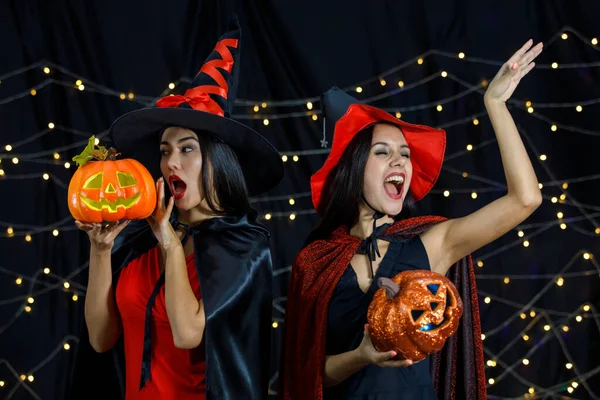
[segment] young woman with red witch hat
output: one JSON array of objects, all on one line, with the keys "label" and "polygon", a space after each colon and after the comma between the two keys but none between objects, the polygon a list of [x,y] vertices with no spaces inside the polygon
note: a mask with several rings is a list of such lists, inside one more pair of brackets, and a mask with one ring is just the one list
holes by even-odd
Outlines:
[{"label": "young woman with red witch hat", "polygon": [[[147,221],[123,222],[107,226],[77,222],[78,227],[87,232],[91,242],[88,288],[85,303],[85,328],[80,341],[71,395],[75,399],[101,398],[106,399],[265,399],[268,391],[270,355],[272,266],[268,231],[256,222],[256,212],[250,208],[249,196],[264,192],[275,186],[283,177],[283,165],[278,153],[268,141],[251,129],[231,119],[239,68],[240,28],[235,17],[184,95],[163,97],[154,107],[131,112],[114,121],[110,134],[117,150],[125,156],[139,160],[157,177],[158,202],[155,213]],[[165,186],[169,187],[172,196],[165,202]],[[118,180],[121,186],[120,191],[129,182]]]},{"label": "young woman with red witch hat", "polygon": [[[329,91],[322,97],[327,128],[334,136],[332,149],[324,165],[311,179],[312,200],[322,219],[293,264],[286,309],[284,362],[280,374],[282,399],[362,399],[366,400],[411,399],[486,399],[486,388],[476,287],[470,253],[495,240],[526,219],[539,205],[542,199],[535,173],[513,120],[505,104],[520,81],[534,66],[533,60],[540,54],[543,45],[528,41],[502,67],[487,89],[484,101],[497,138],[507,181],[508,193],[470,215],[455,219],[430,216],[404,219],[403,214],[412,202],[422,199],[430,190],[439,176],[446,144],[445,131],[406,123],[379,109],[362,104],[337,88]],[[367,310],[381,276],[391,278],[403,270],[426,269],[448,276],[458,289],[464,304],[464,311],[457,334],[448,339],[443,350],[417,363],[407,360],[394,360],[396,351],[378,352],[371,343],[367,321]]]}]

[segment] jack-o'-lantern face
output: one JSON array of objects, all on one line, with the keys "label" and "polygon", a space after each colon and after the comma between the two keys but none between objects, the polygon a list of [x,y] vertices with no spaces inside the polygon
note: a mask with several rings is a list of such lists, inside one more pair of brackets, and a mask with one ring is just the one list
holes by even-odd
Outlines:
[{"label": "jack-o'-lantern face", "polygon": [[106,176],[104,170],[89,177],[84,183],[79,196],[84,204],[93,210],[100,211],[104,209],[111,213],[116,213],[119,207],[128,209],[134,205],[141,197],[141,193],[137,192],[131,196],[127,197],[127,188],[134,187],[139,183],[130,173],[120,171],[116,171],[115,176],[113,177]]},{"label": "jack-o'-lantern face", "polygon": [[368,316],[373,344],[380,351],[396,350],[400,359],[422,360],[427,355],[441,350],[447,338],[451,336],[456,332],[463,309],[463,305],[457,290],[447,278],[434,272],[417,270],[402,272],[392,279],[382,278],[379,282],[381,289],[376,292],[369,309]]}]

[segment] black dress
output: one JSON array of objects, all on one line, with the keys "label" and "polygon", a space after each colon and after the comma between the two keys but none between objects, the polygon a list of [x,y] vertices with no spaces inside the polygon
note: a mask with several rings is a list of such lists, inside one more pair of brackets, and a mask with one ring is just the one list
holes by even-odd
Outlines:
[{"label": "black dress", "polygon": [[[358,285],[357,277],[350,264],[336,286],[329,305],[328,316],[326,354],[333,355],[350,351],[358,347],[363,338],[364,326],[367,321],[367,311],[374,294],[378,288],[376,282],[379,277],[392,277],[405,270],[430,269],[428,256],[419,236],[408,240],[391,242],[368,291],[364,293]],[[438,400],[430,374],[430,359],[428,358],[409,367],[385,368],[374,365],[367,366],[337,385],[324,390],[324,399],[381,400]]]}]

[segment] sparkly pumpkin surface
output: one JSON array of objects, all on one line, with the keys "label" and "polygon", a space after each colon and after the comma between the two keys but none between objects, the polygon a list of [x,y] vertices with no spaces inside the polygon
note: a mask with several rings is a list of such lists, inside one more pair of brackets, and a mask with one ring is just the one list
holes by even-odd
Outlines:
[{"label": "sparkly pumpkin surface", "polygon": [[413,361],[423,360],[427,355],[441,350],[447,338],[455,334],[458,328],[463,309],[463,305],[455,286],[445,277],[434,272],[421,270],[403,271],[391,279],[381,278],[377,281],[380,288],[376,291],[368,311],[368,321],[373,345],[379,351],[388,351],[395,350],[398,354],[394,359],[409,359]]}]

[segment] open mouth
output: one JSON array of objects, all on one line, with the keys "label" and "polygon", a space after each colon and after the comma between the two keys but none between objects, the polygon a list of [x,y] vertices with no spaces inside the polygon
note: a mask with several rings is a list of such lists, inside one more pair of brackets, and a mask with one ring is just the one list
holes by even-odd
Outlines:
[{"label": "open mouth", "polygon": [[404,174],[394,173],[387,176],[384,182],[384,188],[389,197],[395,200],[402,198],[405,178]]},{"label": "open mouth", "polygon": [[182,179],[175,175],[173,175],[169,177],[169,181],[171,192],[173,195],[175,199],[180,199],[184,196],[187,186],[185,182]]},{"label": "open mouth", "polygon": [[128,198],[119,198],[114,201],[108,201],[107,199],[103,198],[97,201],[88,198],[80,194],[80,197],[83,203],[88,207],[96,211],[100,211],[106,209],[111,213],[116,213],[119,207],[120,208],[130,209],[139,199],[141,197],[141,193],[138,193]]}]

